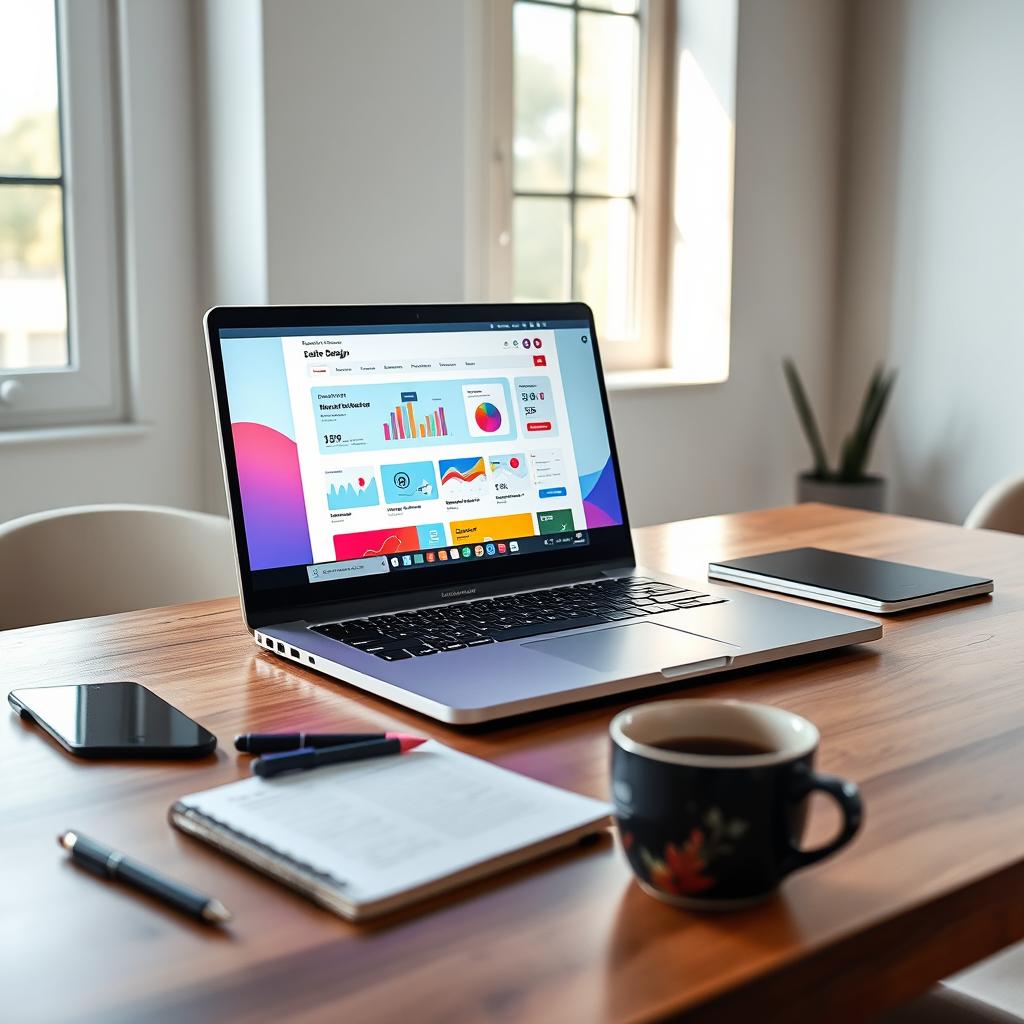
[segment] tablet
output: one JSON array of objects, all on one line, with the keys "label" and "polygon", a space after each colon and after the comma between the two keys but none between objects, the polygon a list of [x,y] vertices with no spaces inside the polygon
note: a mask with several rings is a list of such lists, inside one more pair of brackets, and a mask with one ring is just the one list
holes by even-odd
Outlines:
[{"label": "tablet", "polygon": [[885,614],[990,593],[994,586],[992,579],[951,573],[812,547],[805,547],[709,564],[708,578],[726,581],[855,609]]}]

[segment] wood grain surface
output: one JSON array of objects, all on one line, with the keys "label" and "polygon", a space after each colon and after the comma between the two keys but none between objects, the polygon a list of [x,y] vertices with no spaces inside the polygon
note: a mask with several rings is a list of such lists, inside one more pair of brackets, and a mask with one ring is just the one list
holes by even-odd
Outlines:
[{"label": "wood grain surface", "polygon": [[[71,681],[139,680],[214,731],[221,741],[216,754],[198,763],[92,763],[74,760],[12,713],[0,724],[0,812],[4,873],[0,910],[0,972],[4,1019],[103,1021],[510,1021],[765,1020],[860,1021],[1024,935],[1024,785],[1024,538],[811,504],[672,524],[636,532],[640,563],[703,580],[709,560],[812,544],[996,578],[995,596],[888,617],[883,640],[862,647],[469,731],[449,728],[277,659],[253,646],[233,601],[216,601],[0,633],[0,663],[4,688]],[[681,695],[749,698],[786,707],[815,721],[823,736],[818,766],[860,782],[866,805],[866,826],[853,844],[835,858],[791,877],[772,901],[741,913],[701,916],[666,907],[638,891],[614,842],[560,855],[364,926],[348,924],[169,827],[165,813],[175,797],[246,776],[249,761],[232,750],[235,733],[281,729],[417,731],[530,776],[589,795],[607,797],[608,721],[627,704]],[[209,929],[72,867],[54,840],[66,828],[79,828],[224,901],[237,915],[230,929]],[[837,818],[826,802],[812,804],[810,843],[825,838]]]}]

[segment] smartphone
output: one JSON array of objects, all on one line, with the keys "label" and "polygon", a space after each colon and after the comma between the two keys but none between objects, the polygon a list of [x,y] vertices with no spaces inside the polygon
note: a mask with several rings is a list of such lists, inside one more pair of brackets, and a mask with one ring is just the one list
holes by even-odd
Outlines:
[{"label": "smartphone", "polygon": [[9,692],[10,706],[23,718],[36,724],[50,735],[69,753],[83,758],[196,758],[212,753],[217,746],[216,736],[148,689],[135,682],[122,681],[94,684],[79,684],[26,688]]}]

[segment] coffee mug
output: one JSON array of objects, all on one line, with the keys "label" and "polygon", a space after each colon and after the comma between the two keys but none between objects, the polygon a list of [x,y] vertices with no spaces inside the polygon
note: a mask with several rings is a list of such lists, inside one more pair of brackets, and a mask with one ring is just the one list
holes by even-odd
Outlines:
[{"label": "coffee mug", "polygon": [[[632,707],[615,716],[610,726],[612,791],[622,846],[642,889],[665,902],[700,909],[729,909],[753,903],[769,895],[789,873],[827,858],[848,843],[858,831],[863,816],[859,791],[853,783],[812,770],[820,736],[812,722],[777,707],[738,701],[684,699]],[[801,849],[809,794],[818,789],[835,799],[844,817],[841,831],[831,842],[812,850]]]}]

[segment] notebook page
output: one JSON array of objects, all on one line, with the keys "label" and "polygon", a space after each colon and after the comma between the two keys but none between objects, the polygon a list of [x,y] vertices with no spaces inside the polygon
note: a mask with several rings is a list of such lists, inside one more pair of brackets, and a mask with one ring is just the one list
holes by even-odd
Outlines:
[{"label": "notebook page", "polygon": [[256,777],[181,798],[181,803],[343,884],[351,901],[358,903],[387,897],[593,822],[612,812],[608,804],[552,787],[430,741],[408,754],[297,772],[268,779]]}]

